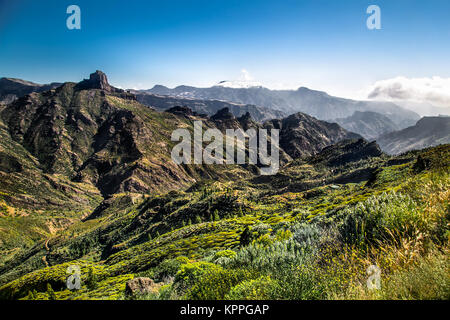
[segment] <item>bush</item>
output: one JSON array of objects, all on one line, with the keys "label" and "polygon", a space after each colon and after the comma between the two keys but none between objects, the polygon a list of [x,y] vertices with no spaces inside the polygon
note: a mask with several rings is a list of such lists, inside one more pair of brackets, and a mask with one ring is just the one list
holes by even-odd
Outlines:
[{"label": "bush", "polygon": [[272,299],[271,292],[275,290],[275,287],[279,284],[269,276],[263,276],[259,278],[252,280],[247,280],[242,282],[236,286],[232,288],[230,292],[225,296],[225,299],[236,300],[267,300]]},{"label": "bush", "polygon": [[97,286],[98,279],[94,272],[93,268],[89,268],[88,275],[86,281],[86,285],[89,290],[94,290],[98,287]]},{"label": "bush", "polygon": [[422,230],[426,228],[419,209],[417,205],[409,196],[393,192],[372,197],[364,201],[359,203],[352,208],[346,208],[339,213],[344,216],[344,220],[340,227],[340,232],[345,242],[352,244],[363,245],[369,244],[374,245],[381,241],[385,241],[391,237],[390,231],[395,231],[401,235],[412,235],[411,233],[418,228]]},{"label": "bush", "polygon": [[188,288],[192,287],[194,285],[199,281],[203,274],[210,271],[217,271],[222,269],[222,267],[212,263],[201,261],[200,262],[188,263],[180,265],[180,270],[176,274],[174,282],[175,287],[178,292],[182,292]]},{"label": "bush", "polygon": [[236,252],[232,250],[223,250],[215,253],[212,259],[213,262],[220,265],[220,264],[225,263],[236,256]]},{"label": "bush", "polygon": [[186,257],[181,256],[173,259],[169,259],[165,260],[161,263],[159,265],[154,271],[153,274],[154,280],[158,282],[163,281],[164,281],[169,278],[174,277],[179,270],[182,264],[184,264],[189,263],[189,259]]},{"label": "bush", "polygon": [[307,223],[299,223],[293,227],[293,238],[300,246],[305,247],[311,247],[316,246],[321,236],[321,231],[316,225]]},{"label": "bush", "polygon": [[242,269],[226,269],[219,268],[215,269],[211,269],[204,273],[201,278],[186,294],[183,298],[198,300],[223,300],[231,288],[243,281],[256,278],[258,276],[253,272]]},{"label": "bush", "polygon": [[222,265],[229,268],[244,268],[256,271],[265,274],[276,273],[285,269],[289,269],[293,266],[301,265],[311,258],[311,251],[307,248],[300,247],[293,239],[281,242],[275,242],[269,245],[252,244],[239,250],[234,258],[225,261]]},{"label": "bush", "polygon": [[318,279],[318,271],[313,264],[308,263],[300,266],[292,267],[288,269],[281,270],[276,274],[274,276],[276,281],[272,281],[265,294],[272,299],[310,300],[325,299],[327,298],[327,291],[325,285]]},{"label": "bush", "polygon": [[390,299],[436,300],[434,299],[450,300],[450,266],[448,258],[448,254],[438,253],[434,252],[433,254],[427,257],[423,257],[418,263],[404,270],[397,272],[390,276],[389,280],[382,283],[382,299]]}]

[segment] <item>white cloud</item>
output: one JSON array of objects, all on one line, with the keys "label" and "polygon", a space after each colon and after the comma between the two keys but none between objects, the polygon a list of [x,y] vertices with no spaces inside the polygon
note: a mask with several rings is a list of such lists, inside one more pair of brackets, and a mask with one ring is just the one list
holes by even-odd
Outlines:
[{"label": "white cloud", "polygon": [[259,82],[255,81],[254,79],[246,69],[241,69],[241,73],[239,77],[235,80],[228,80],[219,82],[217,85],[218,86],[233,88],[247,88],[261,86],[263,85]]},{"label": "white cloud", "polygon": [[450,78],[443,78],[435,76],[430,78],[414,78],[398,77],[390,79],[378,81],[369,88],[368,98],[371,99],[399,101],[412,101],[420,103],[429,103],[436,106],[443,107],[450,107]]},{"label": "white cloud", "polygon": [[239,79],[239,80],[244,81],[253,81],[254,79],[246,69],[242,69],[241,71],[241,75]]}]

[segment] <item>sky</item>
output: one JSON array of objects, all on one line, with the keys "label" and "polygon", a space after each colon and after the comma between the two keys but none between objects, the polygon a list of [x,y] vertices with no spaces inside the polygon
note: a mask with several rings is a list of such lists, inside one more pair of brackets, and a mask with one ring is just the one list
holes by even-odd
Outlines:
[{"label": "sky", "polygon": [[[147,89],[159,84],[174,87],[181,84],[205,87],[211,86],[223,80],[251,80],[273,89],[291,89],[304,86],[344,97],[364,98],[375,86],[385,85],[380,92],[391,92],[392,81],[411,81],[415,83],[437,85],[450,98],[450,88],[446,88],[450,74],[450,0],[370,0],[318,0],[300,1],[251,0],[133,1],[54,0],[50,1],[0,0],[0,76],[20,78],[40,83],[71,81],[79,81],[98,69],[106,73],[111,84],[123,88]],[[81,30],[70,30],[66,27],[67,7],[74,4],[81,8]],[[365,22],[370,15],[366,11],[369,5],[378,5],[381,11],[381,29],[369,30]]]}]

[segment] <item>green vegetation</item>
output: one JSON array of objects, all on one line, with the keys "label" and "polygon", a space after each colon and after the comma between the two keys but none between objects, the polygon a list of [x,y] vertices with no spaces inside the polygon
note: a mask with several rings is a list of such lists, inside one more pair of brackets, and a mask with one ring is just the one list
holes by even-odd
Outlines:
[{"label": "green vegetation", "polygon": [[[70,105],[82,130],[66,127],[75,139],[70,144],[65,135],[57,142],[66,152],[51,160],[37,157],[17,141],[28,137],[14,137],[0,121],[0,154],[18,150],[0,164],[0,299],[129,299],[125,294],[126,282],[136,277],[150,277],[158,284],[158,291],[132,298],[143,299],[450,299],[449,239],[450,235],[450,165],[450,145],[445,145],[392,157],[381,155],[352,158],[351,144],[336,145],[315,156],[300,158],[290,162],[276,175],[269,177],[257,176],[240,166],[172,166],[165,151],[170,145],[170,131],[177,126],[191,127],[193,120],[159,112],[113,95],[104,97],[97,91],[74,92],[72,83],[58,88],[57,104]],[[66,285],[69,266],[79,266],[81,273],[81,289],[69,290]],[[372,264],[380,268],[381,286],[380,290],[368,290],[367,271]],[[106,128],[102,135],[117,131],[118,136],[102,140],[94,147],[89,143],[101,125]],[[128,150],[120,150],[118,145],[124,138],[136,157],[130,160]],[[41,140],[36,147],[46,157],[52,154]],[[83,159],[71,159],[71,153],[79,154]],[[10,119],[11,114],[3,112],[3,118]],[[26,119],[19,125],[28,125],[31,119]],[[29,108],[34,109],[39,103],[34,101]],[[59,175],[62,166],[68,171]],[[94,107],[103,104],[101,112]],[[148,137],[139,141],[138,135]]]}]

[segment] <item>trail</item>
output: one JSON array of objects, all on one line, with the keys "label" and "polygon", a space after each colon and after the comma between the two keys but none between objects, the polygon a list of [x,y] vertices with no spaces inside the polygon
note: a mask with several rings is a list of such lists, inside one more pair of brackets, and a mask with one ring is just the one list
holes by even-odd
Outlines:
[{"label": "trail", "polygon": [[[44,246],[48,254],[50,251],[50,247],[49,249],[48,243],[50,239],[49,237],[45,242]],[[50,267],[49,266],[47,259],[47,254],[43,256],[42,259],[46,266],[46,267]]]}]

